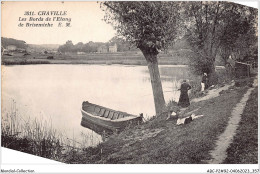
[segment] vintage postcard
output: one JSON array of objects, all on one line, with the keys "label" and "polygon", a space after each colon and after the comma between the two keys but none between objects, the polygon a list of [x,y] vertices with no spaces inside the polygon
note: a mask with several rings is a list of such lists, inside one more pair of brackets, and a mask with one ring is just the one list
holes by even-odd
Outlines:
[{"label": "vintage postcard", "polygon": [[[2,162],[1,173],[13,172],[34,173],[43,172],[104,173],[108,172],[135,173],[238,173],[258,173],[258,46],[258,1],[75,1],[1,1],[1,152]],[[184,164],[196,164],[188,167]],[[169,164],[167,165],[150,165],[152,164]]]}]

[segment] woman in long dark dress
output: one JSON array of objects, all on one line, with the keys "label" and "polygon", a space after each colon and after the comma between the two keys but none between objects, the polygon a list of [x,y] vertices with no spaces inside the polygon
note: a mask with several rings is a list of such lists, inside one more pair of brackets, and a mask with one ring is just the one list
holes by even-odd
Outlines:
[{"label": "woman in long dark dress", "polygon": [[178,105],[182,107],[188,107],[190,104],[188,93],[188,90],[192,88],[191,87],[186,81],[187,80],[183,80],[183,82],[180,89],[181,92],[179,100]]}]

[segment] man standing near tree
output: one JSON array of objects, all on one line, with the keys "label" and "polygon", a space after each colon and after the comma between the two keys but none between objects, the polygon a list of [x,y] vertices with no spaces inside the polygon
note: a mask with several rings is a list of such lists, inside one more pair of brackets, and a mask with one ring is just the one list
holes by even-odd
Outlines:
[{"label": "man standing near tree", "polygon": [[203,73],[201,85],[201,91],[203,91],[208,88],[208,80],[207,73]]}]

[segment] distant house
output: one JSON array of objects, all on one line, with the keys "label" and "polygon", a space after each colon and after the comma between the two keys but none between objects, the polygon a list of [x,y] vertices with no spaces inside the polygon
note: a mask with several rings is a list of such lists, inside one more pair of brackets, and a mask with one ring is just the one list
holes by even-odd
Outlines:
[{"label": "distant house", "polygon": [[103,45],[99,47],[98,46],[97,52],[100,53],[107,53],[108,51],[107,46]]},{"label": "distant house", "polygon": [[83,52],[77,52],[78,55],[85,55],[87,53]]},{"label": "distant house", "polygon": [[5,48],[9,51],[13,51],[17,49],[18,48],[14,45],[9,45]]},{"label": "distant house", "polygon": [[51,50],[47,52],[54,54],[58,54],[58,51],[56,50]]},{"label": "distant house", "polygon": [[115,46],[109,46],[109,51],[110,53],[114,53],[117,52],[117,44],[113,45]]}]

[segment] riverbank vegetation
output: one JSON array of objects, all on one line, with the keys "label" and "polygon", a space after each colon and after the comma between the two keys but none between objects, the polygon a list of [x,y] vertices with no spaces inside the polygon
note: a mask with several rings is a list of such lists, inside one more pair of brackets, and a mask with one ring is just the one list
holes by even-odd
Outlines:
[{"label": "riverbank vegetation", "polygon": [[47,120],[41,117],[32,119],[32,118],[20,115],[19,111],[16,107],[16,103],[14,100],[9,111],[4,111],[1,118],[1,146],[4,147],[35,155],[54,160],[62,162],[65,162],[69,160],[73,157],[75,151],[81,151],[89,145],[93,145],[94,138],[93,134],[82,134],[82,138],[83,142],[79,143],[75,140],[67,137],[52,127],[51,119]]},{"label": "riverbank vegetation", "polygon": [[[203,115],[203,117],[195,120],[188,124],[176,126],[176,119],[165,120],[168,116],[167,112],[152,118],[148,121],[141,125],[136,126],[134,129],[128,129],[118,134],[111,136],[108,140],[93,148],[91,148],[91,156],[90,153],[90,149],[86,149],[86,151],[77,153],[74,161],[66,161],[69,163],[107,163],[112,164],[116,163],[139,164],[165,164],[169,163],[176,164],[193,164],[206,163],[206,160],[210,160],[209,151],[213,149],[215,145],[214,142],[220,134],[224,131],[232,111],[232,109],[240,100],[245,92],[252,83],[252,79],[248,79],[245,85],[239,87],[233,86],[227,90],[220,93],[220,96],[207,100],[194,103],[186,110],[181,117],[184,117],[193,113],[196,115]],[[172,104],[176,104],[173,101]]]},{"label": "riverbank vegetation", "polygon": [[[247,89],[252,86],[252,78],[247,78],[242,80],[237,80],[228,90],[220,92],[220,96],[199,102],[192,102],[190,107],[179,116],[180,118],[185,117],[193,113],[196,115],[203,115],[203,117],[195,120],[188,124],[176,126],[176,118],[167,119],[169,110],[176,112],[179,110],[174,101],[168,103],[166,112],[150,118],[140,125],[126,128],[123,132],[114,134],[109,137],[106,137],[105,141],[95,146],[78,146],[75,142],[71,141],[51,127],[51,121],[36,120],[25,120],[20,117],[14,106],[11,113],[7,113],[2,119],[2,138],[2,146],[66,163],[82,164],[89,163],[107,163],[111,164],[118,163],[129,163],[146,164],[153,163],[194,164],[205,163],[210,157],[208,152],[214,148],[214,142],[219,134],[224,131],[233,108],[240,100]],[[243,159],[248,159],[245,163],[255,163],[257,158],[257,150],[256,146],[257,141],[250,141],[252,145],[249,149],[250,153],[247,154],[248,148],[241,147],[241,143],[246,146],[248,145],[246,137],[257,138],[254,132],[257,131],[257,123],[256,119],[257,111],[257,89],[251,96],[246,109],[243,114],[248,116],[242,117],[241,126],[238,132],[238,136],[228,152],[231,159],[238,159],[231,155],[237,155],[238,150],[244,152]],[[91,137],[84,135],[85,141],[91,141]],[[232,163],[232,160],[228,159],[227,163]],[[218,88],[221,86],[217,86],[213,88]],[[249,125],[250,123],[250,131],[248,129]]]},{"label": "riverbank vegetation", "polygon": [[19,116],[14,103],[12,105],[11,112],[5,113],[5,115],[2,115],[1,126],[1,142],[2,146],[35,155],[56,160],[60,159],[61,155],[62,147],[61,145],[62,141],[60,137],[52,127],[48,127],[49,123],[47,122],[42,122],[36,119],[32,121],[30,118],[27,120],[23,120],[25,119]]}]

